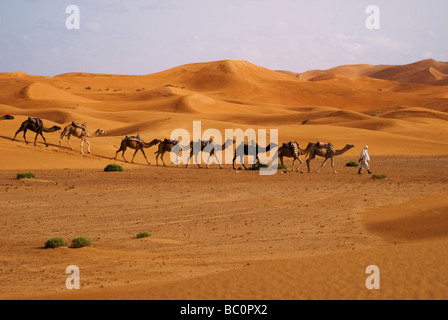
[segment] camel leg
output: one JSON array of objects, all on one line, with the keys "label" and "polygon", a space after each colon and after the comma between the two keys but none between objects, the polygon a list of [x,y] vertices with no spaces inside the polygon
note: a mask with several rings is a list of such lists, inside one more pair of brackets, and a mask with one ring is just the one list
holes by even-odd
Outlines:
[{"label": "camel leg", "polygon": [[61,135],[59,142],[59,146],[61,150],[62,148],[62,143],[64,136],[65,138],[64,134],[61,134]]},{"label": "camel leg", "polygon": [[[216,154],[214,155],[219,165],[220,169],[224,169],[223,168],[219,160],[219,159]],[[210,154],[209,158],[210,160],[210,156],[211,156]]]},{"label": "camel leg", "polygon": [[163,158],[165,152],[164,151],[161,155],[161,158],[164,168],[166,165]]},{"label": "camel leg", "polygon": [[91,152],[90,146],[90,142],[86,140],[85,140],[88,146],[88,151],[89,155]]},{"label": "camel leg", "polygon": [[150,162],[149,162],[143,149],[140,149],[143,154],[145,159],[146,159],[148,165],[150,165]]},{"label": "camel leg", "polygon": [[15,141],[17,134],[21,132],[21,129],[19,129],[15,134],[14,139],[13,137],[12,141]]},{"label": "camel leg", "polygon": [[[71,135],[69,135],[71,134],[67,135],[67,141],[69,146],[71,150],[71,151],[75,151],[74,150],[71,144],[71,140],[70,139]],[[81,152],[82,150],[82,142],[81,144]]]},{"label": "camel leg", "polygon": [[320,173],[320,171],[322,168],[326,163],[328,159],[329,158],[325,158],[325,159],[322,164],[321,166],[317,171],[317,173]]},{"label": "camel leg", "polygon": [[331,158],[331,163],[334,173],[337,174],[337,171],[336,173],[334,162],[334,158]]},{"label": "camel leg", "polygon": [[139,149],[136,149],[134,153],[132,158],[131,163],[134,163],[134,159]]},{"label": "camel leg", "polygon": [[308,173],[311,173],[310,167],[310,163],[311,159],[310,158],[306,160],[307,165],[308,169]]},{"label": "camel leg", "polygon": [[83,147],[84,143],[84,138],[81,138],[81,154],[84,155]]},{"label": "camel leg", "polygon": [[127,162],[128,162],[126,158],[125,159],[124,154],[127,148],[124,148],[124,150],[122,150],[122,156],[126,163]]},{"label": "camel leg", "polygon": [[37,139],[39,135],[39,132],[37,132],[34,140],[34,145],[36,146]]},{"label": "camel leg", "polygon": [[158,166],[158,159],[160,154],[158,151],[156,154],[156,166]]},{"label": "camel leg", "polygon": [[296,158],[300,161],[300,163],[296,171],[299,172],[300,168],[303,164],[303,162],[300,158]]}]

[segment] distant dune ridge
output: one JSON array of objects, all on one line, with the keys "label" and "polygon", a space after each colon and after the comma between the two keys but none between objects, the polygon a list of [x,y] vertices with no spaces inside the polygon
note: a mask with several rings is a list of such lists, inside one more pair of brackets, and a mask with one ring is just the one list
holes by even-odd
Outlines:
[{"label": "distant dune ridge", "polygon": [[405,84],[419,84],[443,86],[448,85],[448,62],[441,62],[430,59],[409,64],[397,66],[393,65],[371,65],[367,64],[351,65],[347,65],[336,67],[326,70],[312,70],[301,73],[296,73],[289,71],[281,71],[297,77],[301,79],[308,80],[324,75],[338,75],[348,77],[368,77],[377,79],[390,80]]}]

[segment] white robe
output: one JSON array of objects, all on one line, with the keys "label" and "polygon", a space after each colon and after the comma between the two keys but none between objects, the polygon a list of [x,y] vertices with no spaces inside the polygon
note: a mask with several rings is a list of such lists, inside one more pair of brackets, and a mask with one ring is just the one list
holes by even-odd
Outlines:
[{"label": "white robe", "polygon": [[370,161],[370,158],[368,154],[367,149],[364,149],[361,153],[359,160],[360,160],[360,168],[363,169],[369,170],[369,166],[368,161]]}]

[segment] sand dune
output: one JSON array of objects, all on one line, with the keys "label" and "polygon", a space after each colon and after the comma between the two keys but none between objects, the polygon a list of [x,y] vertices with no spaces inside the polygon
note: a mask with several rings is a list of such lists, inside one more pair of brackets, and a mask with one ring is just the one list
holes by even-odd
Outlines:
[{"label": "sand dune", "polygon": [[[18,72],[0,74],[0,116],[10,114],[15,119],[0,121],[0,193],[2,198],[0,224],[6,226],[0,236],[0,298],[63,299],[423,299],[446,299],[447,286],[445,249],[447,244],[446,207],[446,172],[448,149],[448,63],[430,59],[400,66],[350,65],[301,73],[273,71],[246,61],[227,60],[184,65],[161,72],[142,76],[75,73],[46,77]],[[208,171],[194,166],[176,168],[165,155],[166,167],[154,167],[156,146],[144,150],[151,165],[137,152],[134,164],[126,163],[122,157],[114,158],[122,140],[127,135],[140,134],[144,141],[169,138],[173,130],[182,128],[192,133],[194,121],[201,121],[202,132],[213,127],[225,135],[225,129],[278,129],[279,143],[297,140],[302,147],[317,141],[330,142],[339,150],[349,143],[356,146],[334,160],[339,174],[334,175],[328,163],[319,174],[281,172],[264,178],[253,171],[235,170],[227,163],[221,171],[215,162]],[[15,142],[11,141],[16,131],[29,116],[43,118],[45,126],[64,126],[74,121],[86,124],[90,133],[99,128],[107,131],[107,135],[90,138],[92,154],[81,155],[79,138],[70,138],[75,151],[70,151],[66,139],[59,148],[60,131],[43,134],[50,145],[46,148],[40,136],[33,146],[35,133],[27,131],[28,146],[20,133]],[[72,237],[89,234],[95,241],[94,248],[42,250],[41,246],[50,236]],[[348,161],[356,161],[366,143],[371,151],[373,172],[387,175],[388,179],[376,180],[345,165]],[[82,291],[68,292],[64,286],[66,265],[75,263],[82,267]],[[379,264],[384,280],[381,291],[370,291],[365,288],[365,267],[372,264]],[[121,164],[126,172],[106,175],[102,168],[113,162]],[[38,175],[35,180],[16,180],[16,173],[31,170]],[[136,239],[135,234],[142,231],[154,233],[149,239]],[[311,160],[311,169],[315,171],[324,159]],[[129,161],[135,150],[127,150],[125,156]]]},{"label": "sand dune", "polygon": [[448,67],[448,62],[441,62],[431,59],[427,59],[413,63],[399,66],[389,65],[372,65],[366,64],[352,65],[348,65],[336,67],[326,70],[317,70],[307,71],[303,73],[290,73],[301,79],[309,80],[318,76],[330,74],[335,74],[347,77],[357,77],[364,76],[378,79],[389,80],[404,83],[422,84],[431,85],[447,85]]}]

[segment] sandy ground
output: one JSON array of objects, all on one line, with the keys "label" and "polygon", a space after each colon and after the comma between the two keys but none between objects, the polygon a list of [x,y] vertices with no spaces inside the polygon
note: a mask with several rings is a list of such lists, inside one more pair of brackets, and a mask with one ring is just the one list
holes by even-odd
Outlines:
[{"label": "sandy ground", "polygon": [[[447,299],[448,195],[446,169],[448,165],[448,106],[443,85],[412,85],[382,79],[339,77],[326,77],[309,81],[242,62],[225,62],[190,65],[143,77],[74,74],[43,78],[20,73],[0,75],[0,115],[12,114],[16,119],[0,121],[0,299]],[[333,173],[329,164],[319,173],[278,172],[271,176],[260,176],[256,171],[234,170],[227,164],[221,171],[215,163],[210,169],[172,165],[166,155],[167,167],[155,166],[155,147],[146,150],[151,166],[138,153],[134,164],[112,159],[124,135],[140,133],[146,141],[166,138],[176,127],[191,130],[193,120],[202,120],[202,128],[275,128],[279,130],[279,143],[296,140],[303,146],[312,141],[331,141],[339,150],[347,143],[356,144],[354,148],[336,158],[337,175]],[[47,128],[56,125],[62,127],[74,120],[87,123],[92,132],[98,127],[108,131],[107,136],[92,138],[92,154],[80,155],[78,139],[72,138],[73,151],[69,150],[66,141],[59,149],[59,133],[44,133],[50,146],[43,146],[41,138],[33,145],[34,134],[28,132],[26,146],[20,133],[14,143],[11,138],[28,115],[43,117]],[[365,172],[358,176],[356,168],[344,167],[348,161],[356,161],[365,143],[370,145],[373,171],[389,178],[377,180]],[[78,249],[69,248],[43,249],[47,239],[59,236],[68,241],[83,234],[94,240],[93,247]],[[81,290],[67,290],[65,270],[71,264],[80,268]],[[366,289],[366,267],[376,264],[380,271],[380,290]],[[122,164],[126,171],[119,173],[104,173],[103,168],[111,162]],[[17,173],[31,171],[37,176],[32,180],[16,180]],[[313,171],[319,167],[322,158],[311,161]],[[135,237],[141,231],[152,235],[141,240]],[[132,150],[127,150],[126,157],[131,160]],[[306,163],[300,170],[306,172]]]}]

